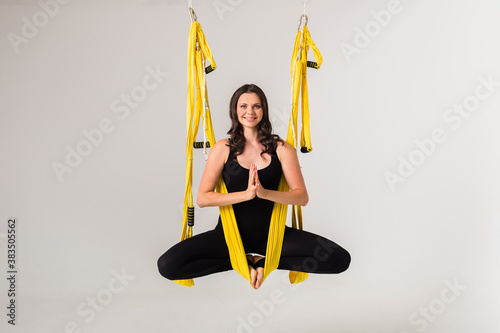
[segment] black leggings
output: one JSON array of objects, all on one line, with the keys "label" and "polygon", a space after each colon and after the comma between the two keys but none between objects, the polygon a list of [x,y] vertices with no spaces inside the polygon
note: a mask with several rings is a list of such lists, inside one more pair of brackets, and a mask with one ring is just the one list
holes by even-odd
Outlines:
[{"label": "black leggings", "polygon": [[[222,228],[216,228],[194,236],[176,244],[161,256],[158,261],[158,268],[161,275],[168,279],[173,280],[194,278],[225,271],[232,270],[228,251]],[[286,225],[281,256],[278,269],[299,271],[303,272],[328,274],[343,272],[348,268],[351,260],[350,255],[347,251],[335,243],[325,238],[309,232],[295,229]]]}]

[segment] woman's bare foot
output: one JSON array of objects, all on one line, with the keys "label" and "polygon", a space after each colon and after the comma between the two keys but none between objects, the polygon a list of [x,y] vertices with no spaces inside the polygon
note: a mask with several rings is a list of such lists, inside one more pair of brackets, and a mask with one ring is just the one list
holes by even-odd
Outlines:
[{"label": "woman's bare foot", "polygon": [[254,289],[256,289],[255,285],[256,285],[258,273],[252,266],[249,266],[250,277],[250,281],[251,285]]},{"label": "woman's bare foot", "polygon": [[[255,285],[257,276],[257,272],[253,266],[249,264],[250,282],[251,286],[255,289]],[[252,263],[254,262],[254,259],[252,255],[247,255],[247,259]]]},{"label": "woman's bare foot", "polygon": [[[264,268],[262,267],[257,267],[256,270],[256,278],[254,288],[257,289],[262,285],[264,277]],[[266,259],[262,256],[254,256],[253,259],[253,263],[255,264],[261,260],[265,260]]]},{"label": "woman's bare foot", "polygon": [[264,275],[264,268],[260,267],[258,267],[256,271],[256,280],[254,288],[257,289],[261,286],[263,281]]},{"label": "woman's bare foot", "polygon": [[[256,269],[249,265],[250,279],[251,286],[255,289],[258,289],[262,284],[264,276],[264,270],[261,266]],[[247,255],[247,257],[251,262],[255,264],[256,262],[260,260],[264,260],[264,256],[257,256]]]}]

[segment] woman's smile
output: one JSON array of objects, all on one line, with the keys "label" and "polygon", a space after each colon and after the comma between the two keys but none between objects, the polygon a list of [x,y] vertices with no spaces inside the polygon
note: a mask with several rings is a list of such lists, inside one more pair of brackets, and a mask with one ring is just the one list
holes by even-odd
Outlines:
[{"label": "woman's smile", "polygon": [[237,112],[239,121],[243,126],[250,127],[254,127],[259,124],[263,117],[262,102],[259,96],[255,93],[245,93],[240,96],[238,101],[237,108]]}]

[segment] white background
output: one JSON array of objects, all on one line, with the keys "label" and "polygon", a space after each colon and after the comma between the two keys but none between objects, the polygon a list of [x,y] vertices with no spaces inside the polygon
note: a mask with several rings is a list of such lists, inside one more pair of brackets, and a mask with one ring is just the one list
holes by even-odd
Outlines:
[{"label": "white background", "polygon": [[[338,275],[312,275],[296,288],[285,281],[287,272],[275,271],[257,292],[234,271],[196,279],[194,288],[181,287],[157,274],[156,259],[180,239],[184,185],[187,40],[190,22],[186,1],[152,0],[71,1],[61,5],[50,18],[41,7],[50,0],[1,1],[0,6],[0,153],[0,238],[1,258],[0,325],[2,332],[381,332],[499,332],[499,199],[500,85],[457,127],[442,118],[450,108],[472,98],[482,78],[500,82],[500,50],[498,43],[500,4],[492,0],[402,0],[385,28],[376,23],[372,11],[386,10],[390,1],[311,0],[307,6],[310,34],[325,58],[321,70],[308,70],[313,153],[299,155],[311,200],[304,210],[305,229],[329,237],[352,253],[350,270]],[[231,94],[244,83],[256,83],[266,92],[276,133],[285,136],[290,102],[290,58],[303,1],[194,1],[193,5],[219,68],[207,77],[216,138],[224,138],[228,129],[228,105]],[[7,324],[6,236],[8,217],[18,218],[16,327]],[[437,127],[446,136],[410,175],[391,189],[383,175],[387,172],[398,173],[399,160],[419,153],[415,140],[428,140]],[[95,129],[107,118],[113,127],[80,163],[58,179],[53,163],[66,164],[67,146],[74,150],[86,140],[82,131]],[[141,86],[148,68],[169,74],[125,117],[123,112],[113,112],[112,103]],[[217,208],[197,209],[196,234],[216,226]],[[204,166],[202,152],[195,152],[195,191]],[[360,45],[360,34],[367,27],[372,29],[369,45]],[[358,43],[358,52],[346,57],[340,46]],[[38,18],[38,29],[29,35],[25,24]],[[12,41],[14,34],[25,41],[17,46]],[[114,275],[123,273],[129,278],[121,283]]]}]

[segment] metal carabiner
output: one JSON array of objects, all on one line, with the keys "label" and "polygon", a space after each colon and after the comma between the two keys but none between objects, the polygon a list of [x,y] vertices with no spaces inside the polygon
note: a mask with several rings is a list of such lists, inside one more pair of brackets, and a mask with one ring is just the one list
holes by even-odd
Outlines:
[{"label": "metal carabiner", "polygon": [[302,30],[301,29],[302,24],[303,22],[304,17],[305,19],[304,27],[305,26],[306,26],[308,22],[308,16],[306,14],[302,14],[299,19],[298,24],[298,31]]},{"label": "metal carabiner", "polygon": [[192,22],[197,21],[197,17],[195,13],[193,8],[191,7],[188,8],[189,12]]}]

